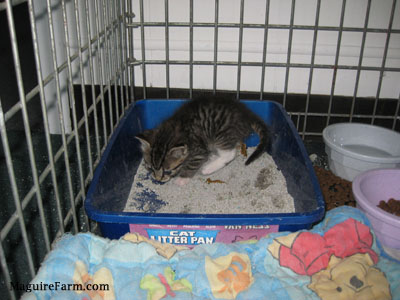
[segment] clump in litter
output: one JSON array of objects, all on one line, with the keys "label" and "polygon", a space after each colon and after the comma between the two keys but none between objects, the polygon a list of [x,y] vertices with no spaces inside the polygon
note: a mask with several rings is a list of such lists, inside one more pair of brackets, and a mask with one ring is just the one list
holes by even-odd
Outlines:
[{"label": "clump in litter", "polygon": [[257,176],[254,186],[260,189],[261,190],[267,189],[271,184],[273,184],[271,173],[271,169],[269,168],[265,168],[261,169]]}]

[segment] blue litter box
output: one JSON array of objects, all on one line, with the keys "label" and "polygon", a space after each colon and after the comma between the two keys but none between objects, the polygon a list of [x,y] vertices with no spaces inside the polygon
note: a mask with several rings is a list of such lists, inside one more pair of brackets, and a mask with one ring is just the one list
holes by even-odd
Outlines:
[{"label": "blue litter box", "polygon": [[[271,232],[284,231],[296,231],[302,229],[308,229],[315,223],[321,220],[324,214],[324,202],[320,187],[304,146],[292,122],[281,105],[271,101],[243,101],[248,107],[262,118],[269,126],[273,135],[273,141],[270,153],[286,178],[288,190],[295,202],[295,213],[271,214],[260,212],[256,214],[188,214],[142,213],[123,212],[135,175],[142,157],[139,142],[133,137],[144,130],[154,128],[171,115],[185,100],[161,100],[141,100],[131,105],[112,136],[96,170],[85,200],[85,208],[89,218],[97,222],[103,235],[109,238],[118,238],[128,232],[136,232],[158,241],[191,246],[204,243],[224,242],[226,243],[250,239],[258,239]],[[246,142],[247,146],[256,146],[259,138],[254,134],[249,137]]]}]

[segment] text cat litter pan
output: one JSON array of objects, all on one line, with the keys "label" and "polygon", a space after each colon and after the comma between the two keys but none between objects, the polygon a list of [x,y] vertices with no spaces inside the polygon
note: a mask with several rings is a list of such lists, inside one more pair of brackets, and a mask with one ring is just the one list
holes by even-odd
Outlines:
[{"label": "text cat litter pan", "polygon": [[[197,244],[219,242],[229,243],[239,240],[258,239],[271,232],[284,231],[294,231],[310,228],[312,224],[321,220],[324,214],[324,203],[320,187],[304,146],[294,126],[282,106],[276,102],[266,101],[243,101],[249,108],[261,117],[270,127],[273,140],[271,154],[276,164],[286,178],[288,192],[294,199],[295,213],[279,213],[273,214],[261,211],[250,214],[205,214],[149,213],[123,212],[135,175],[142,158],[139,141],[133,137],[144,130],[154,128],[173,113],[186,100],[139,100],[129,108],[112,137],[96,170],[85,201],[85,208],[89,217],[98,223],[102,234],[109,238],[118,238],[128,232],[137,232],[147,237],[164,242],[193,246]],[[249,147],[258,145],[258,137],[254,134],[247,139],[246,143]]]}]

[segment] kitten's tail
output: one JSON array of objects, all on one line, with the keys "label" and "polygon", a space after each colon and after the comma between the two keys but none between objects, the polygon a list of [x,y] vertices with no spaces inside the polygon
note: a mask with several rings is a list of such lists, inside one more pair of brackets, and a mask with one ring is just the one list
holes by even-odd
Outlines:
[{"label": "kitten's tail", "polygon": [[269,150],[271,142],[270,139],[270,132],[268,128],[262,119],[261,120],[258,116],[254,115],[252,124],[251,125],[252,129],[258,134],[260,141],[256,149],[255,150],[246,161],[244,165],[248,165],[251,163],[264,153],[265,151]]}]

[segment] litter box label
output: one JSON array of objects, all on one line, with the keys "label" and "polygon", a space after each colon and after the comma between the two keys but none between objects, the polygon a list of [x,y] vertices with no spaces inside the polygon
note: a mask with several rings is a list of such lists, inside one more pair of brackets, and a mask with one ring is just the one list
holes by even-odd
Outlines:
[{"label": "litter box label", "polygon": [[175,225],[165,225],[143,224],[130,224],[130,232],[134,232],[151,239],[164,243],[169,243],[177,245],[183,245],[191,247],[201,244],[211,244],[216,242],[227,243],[231,243],[250,240],[258,240],[270,233],[279,231],[279,225],[238,225],[216,226]]}]

